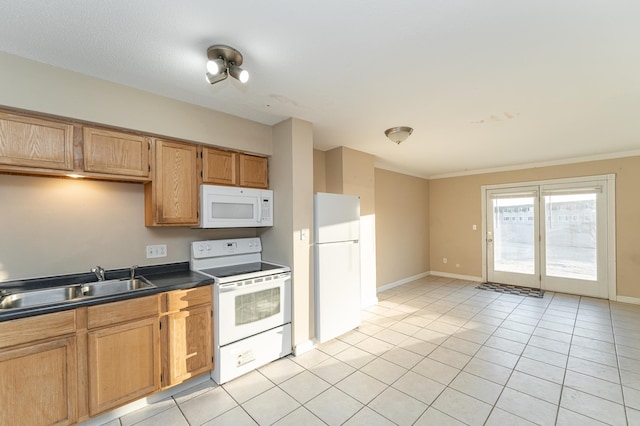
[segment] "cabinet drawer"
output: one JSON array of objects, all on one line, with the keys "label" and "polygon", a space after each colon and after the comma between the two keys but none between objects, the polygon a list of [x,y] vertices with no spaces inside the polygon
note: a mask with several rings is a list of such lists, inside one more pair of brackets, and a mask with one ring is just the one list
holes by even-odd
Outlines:
[{"label": "cabinet drawer", "polygon": [[178,311],[193,306],[210,303],[212,303],[212,286],[209,285],[190,289],[172,291],[166,294],[167,300],[167,312]]},{"label": "cabinet drawer", "polygon": [[67,334],[75,333],[76,329],[76,316],[74,310],[60,312],[13,320],[0,322],[0,348],[2,348],[50,338]]},{"label": "cabinet drawer", "polygon": [[103,305],[92,306],[87,309],[88,325],[88,329],[92,329],[96,328],[130,321],[151,316],[157,316],[159,313],[158,295],[154,295],[145,297],[103,304]]}]

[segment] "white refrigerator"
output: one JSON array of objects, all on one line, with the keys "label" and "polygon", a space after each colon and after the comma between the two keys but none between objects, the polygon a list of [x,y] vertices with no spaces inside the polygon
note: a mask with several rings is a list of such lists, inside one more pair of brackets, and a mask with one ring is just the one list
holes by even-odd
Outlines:
[{"label": "white refrigerator", "polygon": [[315,271],[315,327],[316,339],[322,343],[341,335],[359,326],[361,322],[360,236],[360,200],[358,196],[323,193],[317,193],[314,197],[314,249]]}]

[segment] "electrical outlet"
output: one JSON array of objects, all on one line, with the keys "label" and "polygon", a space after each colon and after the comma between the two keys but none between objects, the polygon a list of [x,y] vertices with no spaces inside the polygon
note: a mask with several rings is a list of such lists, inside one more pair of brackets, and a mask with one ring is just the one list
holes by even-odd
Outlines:
[{"label": "electrical outlet", "polygon": [[147,245],[146,248],[146,258],[155,258],[166,257],[167,255],[167,245],[165,244],[160,244],[158,245]]},{"label": "electrical outlet", "polygon": [[447,264],[448,260],[445,256],[443,259],[443,263],[446,264]]}]

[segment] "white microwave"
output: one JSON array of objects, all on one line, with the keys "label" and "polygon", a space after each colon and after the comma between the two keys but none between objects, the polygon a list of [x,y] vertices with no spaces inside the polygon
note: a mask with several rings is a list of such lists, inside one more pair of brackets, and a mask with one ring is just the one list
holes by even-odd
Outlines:
[{"label": "white microwave", "polygon": [[226,228],[249,227],[264,227],[273,225],[273,191],[253,188],[207,185],[202,184],[200,190],[200,228]]}]

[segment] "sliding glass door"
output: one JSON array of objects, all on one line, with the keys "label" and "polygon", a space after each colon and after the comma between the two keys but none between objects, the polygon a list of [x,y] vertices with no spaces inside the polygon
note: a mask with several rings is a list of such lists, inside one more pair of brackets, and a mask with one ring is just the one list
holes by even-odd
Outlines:
[{"label": "sliding glass door", "polygon": [[606,186],[600,182],[589,185],[564,184],[552,185],[545,185],[542,190],[542,203],[545,220],[541,238],[544,243],[542,254],[544,261],[543,270],[544,288],[548,290],[599,297],[608,297],[606,278],[607,254],[606,236],[607,222]]},{"label": "sliding glass door", "polygon": [[607,180],[588,180],[582,181],[573,180],[565,182],[486,189],[486,239],[487,277],[489,282],[493,282],[596,297],[608,297],[607,242],[608,223]]},{"label": "sliding glass door", "polygon": [[540,288],[539,274],[539,227],[537,218],[538,214],[538,187],[520,187],[489,191],[487,198],[488,207],[487,216],[487,232],[488,280],[492,282]]}]

